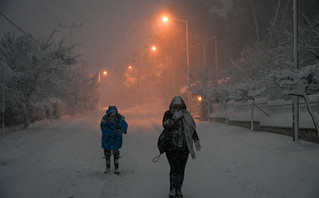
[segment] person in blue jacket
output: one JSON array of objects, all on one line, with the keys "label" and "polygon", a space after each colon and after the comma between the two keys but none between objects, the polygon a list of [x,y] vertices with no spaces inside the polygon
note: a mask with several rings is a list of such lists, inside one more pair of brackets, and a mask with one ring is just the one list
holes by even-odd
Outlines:
[{"label": "person in blue jacket", "polygon": [[122,145],[122,141],[123,133],[126,134],[127,132],[128,125],[126,121],[125,122],[125,117],[118,113],[118,110],[116,106],[109,106],[106,112],[106,113],[101,120],[100,127],[101,127],[102,135],[101,144],[102,142],[102,147],[104,150],[104,154],[106,161],[106,169],[105,173],[108,173],[110,171],[111,163],[111,155],[113,151],[115,173],[118,174],[120,173],[119,168],[120,149]]}]

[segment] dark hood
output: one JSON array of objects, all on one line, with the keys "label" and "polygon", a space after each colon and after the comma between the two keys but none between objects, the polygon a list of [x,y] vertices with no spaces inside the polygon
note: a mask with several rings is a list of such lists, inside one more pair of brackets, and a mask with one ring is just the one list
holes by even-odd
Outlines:
[{"label": "dark hood", "polygon": [[118,110],[116,106],[109,106],[106,112],[106,116],[107,115],[112,112],[116,112],[118,115]]},{"label": "dark hood", "polygon": [[184,109],[186,110],[186,108],[187,108],[185,103],[181,96],[175,96],[172,100],[169,106],[169,109],[172,110],[174,105],[178,104],[182,104]]}]

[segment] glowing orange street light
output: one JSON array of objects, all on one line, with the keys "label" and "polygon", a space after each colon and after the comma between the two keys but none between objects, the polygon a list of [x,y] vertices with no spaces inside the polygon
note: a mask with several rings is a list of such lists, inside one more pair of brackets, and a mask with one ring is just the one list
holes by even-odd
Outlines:
[{"label": "glowing orange street light", "polygon": [[151,48],[152,51],[156,51],[157,49],[157,47],[153,45]]},{"label": "glowing orange street light", "polygon": [[202,97],[200,96],[198,96],[198,101],[202,101]]},{"label": "glowing orange street light", "polygon": [[162,19],[163,22],[168,22],[169,18],[168,20],[168,17],[164,16]]},{"label": "glowing orange street light", "polygon": [[127,67],[131,70],[132,70],[132,66],[130,65]]},{"label": "glowing orange street light", "polygon": [[[101,72],[99,72],[98,75],[98,81],[100,84],[101,80]],[[104,76],[107,76],[108,74],[107,70],[105,70],[102,72]]]}]

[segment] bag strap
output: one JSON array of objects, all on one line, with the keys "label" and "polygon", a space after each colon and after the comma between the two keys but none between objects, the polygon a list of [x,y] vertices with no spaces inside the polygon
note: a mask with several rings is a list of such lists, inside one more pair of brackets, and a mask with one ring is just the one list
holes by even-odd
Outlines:
[{"label": "bag strap", "polygon": [[159,155],[154,158],[153,158],[152,162],[155,163],[159,160],[162,154],[159,154]]}]

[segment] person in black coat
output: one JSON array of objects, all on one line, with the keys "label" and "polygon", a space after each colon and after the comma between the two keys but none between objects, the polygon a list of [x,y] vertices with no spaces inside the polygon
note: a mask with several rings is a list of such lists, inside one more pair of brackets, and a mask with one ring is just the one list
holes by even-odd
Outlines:
[{"label": "person in black coat", "polygon": [[184,178],[185,169],[188,158],[189,153],[191,153],[192,158],[195,158],[195,152],[193,146],[193,142],[195,143],[195,147],[198,152],[201,148],[199,138],[196,129],[195,123],[190,113],[186,110],[186,106],[184,100],[179,96],[175,96],[169,106],[169,110],[164,113],[163,120],[163,126],[166,131],[166,147],[165,151],[170,167],[170,171],[169,176],[170,182],[169,197],[183,197],[181,190],[183,184]]}]

